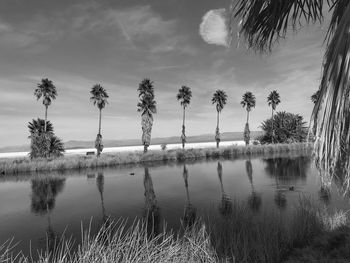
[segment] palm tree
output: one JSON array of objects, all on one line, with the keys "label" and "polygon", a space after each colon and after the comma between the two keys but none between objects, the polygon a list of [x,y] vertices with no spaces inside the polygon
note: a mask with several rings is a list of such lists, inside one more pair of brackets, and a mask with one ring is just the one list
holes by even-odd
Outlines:
[{"label": "palm tree", "polygon": [[[317,166],[325,173],[333,176],[340,166],[344,169],[340,170],[346,179],[350,179],[350,137],[349,120],[350,114],[348,106],[350,102],[349,94],[350,78],[348,78],[350,70],[348,56],[350,49],[350,36],[349,32],[350,22],[350,2],[346,0],[298,0],[288,1],[272,0],[268,1],[254,0],[238,0],[229,11],[229,24],[232,29],[234,18],[238,18],[241,27],[239,31],[247,41],[249,48],[263,52],[272,50],[272,46],[281,39],[285,39],[290,27],[296,30],[306,24],[323,23],[324,19],[325,5],[329,5],[328,12],[332,15],[325,38],[326,51],[322,65],[323,69],[319,92],[319,98],[316,103],[311,118],[315,128],[315,138],[314,152]],[[234,30],[230,31],[232,39]]]},{"label": "palm tree", "polygon": [[97,151],[97,156],[99,157],[103,149],[102,139],[101,130],[101,123],[102,111],[108,103],[107,99],[109,98],[107,91],[99,84],[95,84],[92,88],[90,92],[91,98],[90,96],[91,103],[92,101],[94,105],[96,105],[99,110],[99,127],[97,136],[95,142],[95,147]]},{"label": "palm tree", "polygon": [[217,147],[218,149],[220,141],[219,122],[219,115],[223,109],[227,101],[227,94],[222,90],[217,90],[213,95],[212,100],[212,104],[216,104],[217,116],[217,125],[216,129],[215,136]]},{"label": "palm tree", "polygon": [[37,84],[37,88],[35,90],[34,94],[38,101],[42,96],[43,100],[43,104],[45,107],[45,117],[44,130],[46,133],[47,113],[49,104],[50,106],[52,101],[52,100],[56,99],[57,93],[56,87],[54,85],[52,81],[46,78],[41,80],[41,83]]},{"label": "palm tree", "polygon": [[249,113],[251,110],[251,109],[255,107],[256,103],[256,99],[252,92],[248,91],[242,96],[242,100],[241,103],[242,107],[246,109],[247,113],[247,119],[244,131],[244,140],[247,146],[248,145],[249,145],[250,138],[249,121]]},{"label": "palm tree", "polygon": [[274,111],[275,111],[277,106],[281,101],[280,102],[280,97],[279,93],[275,90],[273,90],[269,95],[267,98],[268,106],[271,106],[272,110],[272,118],[271,116],[272,122],[272,143],[274,142],[274,138],[275,134],[273,125],[273,121]]},{"label": "palm tree", "polygon": [[182,132],[181,139],[183,149],[185,146],[186,139],[185,130],[185,111],[186,107],[190,104],[190,101],[192,96],[192,92],[190,88],[186,86],[182,86],[179,90],[177,96],[177,100],[179,101],[180,99],[180,103],[183,108],[183,117]]},{"label": "palm tree", "polygon": [[140,100],[137,105],[138,109],[137,109],[141,114],[142,121],[141,122],[143,134],[142,137],[142,142],[144,146],[144,152],[147,152],[149,146],[151,141],[151,134],[153,123],[153,114],[156,114],[157,110],[156,109],[156,103],[154,93],[153,82],[148,79],[144,79],[139,85],[138,92],[139,90],[139,96]]}]

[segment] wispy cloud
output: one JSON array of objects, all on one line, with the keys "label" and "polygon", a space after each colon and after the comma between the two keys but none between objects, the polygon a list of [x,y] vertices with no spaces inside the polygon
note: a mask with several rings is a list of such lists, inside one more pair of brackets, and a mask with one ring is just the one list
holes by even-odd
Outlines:
[{"label": "wispy cloud", "polygon": [[224,46],[228,47],[228,31],[226,26],[225,13],[225,9],[214,9],[216,10],[211,10],[209,11],[203,16],[199,32],[204,41],[210,44],[212,44]]}]

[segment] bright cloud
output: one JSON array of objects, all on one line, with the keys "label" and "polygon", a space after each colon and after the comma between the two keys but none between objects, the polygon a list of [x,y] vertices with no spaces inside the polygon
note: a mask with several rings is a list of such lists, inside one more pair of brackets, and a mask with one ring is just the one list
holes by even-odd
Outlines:
[{"label": "bright cloud", "polygon": [[228,32],[226,24],[225,13],[225,9],[214,9],[216,10],[211,10],[209,11],[203,16],[199,32],[204,41],[210,44],[220,45],[228,47]]}]

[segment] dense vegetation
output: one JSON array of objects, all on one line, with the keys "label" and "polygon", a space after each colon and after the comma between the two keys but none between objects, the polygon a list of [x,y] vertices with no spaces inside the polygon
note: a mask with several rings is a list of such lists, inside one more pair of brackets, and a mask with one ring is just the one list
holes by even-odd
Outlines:
[{"label": "dense vegetation", "polygon": [[303,117],[297,114],[290,113],[282,111],[283,112],[277,112],[273,117],[262,122],[261,127],[265,134],[257,138],[262,144],[273,143],[288,143],[305,142],[308,134],[308,129],[305,122],[303,121]]}]

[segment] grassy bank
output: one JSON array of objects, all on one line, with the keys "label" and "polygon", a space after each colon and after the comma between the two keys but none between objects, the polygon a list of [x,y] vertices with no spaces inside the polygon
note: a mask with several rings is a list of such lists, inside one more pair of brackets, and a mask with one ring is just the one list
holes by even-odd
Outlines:
[{"label": "grassy bank", "polygon": [[260,262],[264,263],[291,262],[347,262],[350,258],[350,230],[346,213],[342,212],[330,213],[319,207],[309,199],[302,198],[287,220],[277,213],[272,213],[259,216],[253,213],[245,203],[234,201],[230,213],[222,214],[211,214],[202,220],[198,219],[193,226],[187,228],[177,235],[165,231],[157,236],[151,233],[148,226],[139,221],[129,226],[124,222],[106,224],[94,237],[88,232],[83,235],[83,240],[76,250],[72,250],[72,240],[60,239],[47,251],[40,254],[38,261],[33,260],[21,254],[17,255],[12,254],[7,243],[0,248],[0,262],[7,262],[74,262],[207,262]]},{"label": "grassy bank", "polygon": [[218,148],[195,149],[155,151],[151,151],[145,154],[141,152],[111,153],[104,154],[99,158],[92,156],[67,156],[55,159],[43,159],[31,160],[28,158],[4,159],[0,159],[0,176],[12,174],[36,172],[63,171],[73,169],[80,169],[102,167],[115,166],[129,164],[137,164],[151,162],[158,162],[179,161],[216,158],[224,157],[225,158],[236,158],[248,156],[273,156],[274,154],[295,153],[311,154],[312,148],[312,144],[300,143],[294,144],[257,145],[247,146],[234,146]]}]

